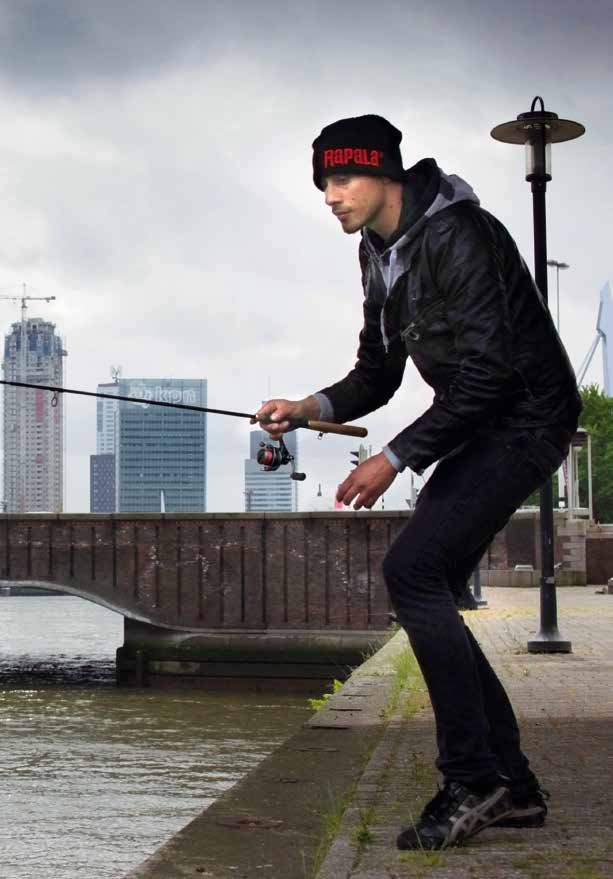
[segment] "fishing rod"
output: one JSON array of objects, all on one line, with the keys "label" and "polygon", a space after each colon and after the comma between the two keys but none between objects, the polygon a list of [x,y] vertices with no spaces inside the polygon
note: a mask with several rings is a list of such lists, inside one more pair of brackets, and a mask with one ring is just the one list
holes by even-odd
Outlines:
[{"label": "fishing rod", "polygon": [[[270,424],[270,419],[258,418],[255,414],[156,400],[148,400],[120,395],[92,392],[69,388],[6,380],[0,380],[0,384],[9,386],[40,390],[53,393],[52,406],[56,406],[61,394],[69,394],[106,399],[113,401],[123,401],[134,404],[144,404],[203,413],[216,414],[250,419],[251,423]],[[306,419],[290,419],[292,428],[303,428],[316,431],[320,434],[335,434],[362,438],[367,436],[367,429],[360,427],[304,418]],[[279,448],[263,443],[257,455],[258,462],[267,470],[276,470],[284,464],[291,463],[294,459],[285,445],[282,437],[279,437]],[[303,480],[305,475],[294,472],[290,475],[296,479]]]}]

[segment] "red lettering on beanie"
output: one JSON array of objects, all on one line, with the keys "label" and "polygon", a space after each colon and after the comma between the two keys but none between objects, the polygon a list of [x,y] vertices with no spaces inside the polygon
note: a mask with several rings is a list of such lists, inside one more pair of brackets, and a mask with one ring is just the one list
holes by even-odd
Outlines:
[{"label": "red lettering on beanie", "polygon": [[380,167],[384,157],[384,152],[376,150],[368,150],[364,148],[352,148],[347,147],[343,148],[329,149],[323,151],[323,162],[324,168],[333,167],[340,165],[346,165],[350,163]]}]

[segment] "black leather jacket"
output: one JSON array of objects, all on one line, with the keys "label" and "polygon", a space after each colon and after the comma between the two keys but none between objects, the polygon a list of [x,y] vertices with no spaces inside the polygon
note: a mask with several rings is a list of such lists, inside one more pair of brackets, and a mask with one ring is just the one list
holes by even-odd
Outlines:
[{"label": "black leather jacket", "polygon": [[482,429],[506,428],[558,428],[571,434],[575,429],[581,405],[574,374],[548,310],[510,234],[497,219],[479,206],[476,200],[455,202],[414,226],[418,231],[406,245],[404,260],[407,267],[394,284],[384,303],[375,283],[374,254],[362,238],[360,253],[364,290],[364,320],[355,367],[344,379],[321,391],[332,404],[335,422],[344,422],[359,418],[387,403],[401,384],[407,357],[411,357],[423,378],[436,392],[431,407],[387,444],[399,461],[419,473]]}]

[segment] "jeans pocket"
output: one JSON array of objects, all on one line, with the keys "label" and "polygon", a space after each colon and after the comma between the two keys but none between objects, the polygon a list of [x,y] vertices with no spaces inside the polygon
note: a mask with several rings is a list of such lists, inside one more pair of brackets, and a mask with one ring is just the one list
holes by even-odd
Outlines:
[{"label": "jeans pocket", "polygon": [[537,431],[526,431],[525,436],[527,441],[525,447],[525,453],[539,469],[545,479],[554,473],[561,465],[565,459],[568,451],[564,449],[565,444],[562,438],[549,436],[547,432]]}]

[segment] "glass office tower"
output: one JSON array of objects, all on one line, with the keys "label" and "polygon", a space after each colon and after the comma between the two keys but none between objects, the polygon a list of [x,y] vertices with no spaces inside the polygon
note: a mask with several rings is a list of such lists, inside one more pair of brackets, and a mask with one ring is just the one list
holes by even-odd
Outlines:
[{"label": "glass office tower", "polygon": [[124,512],[206,512],[206,413],[150,405],[152,401],[170,402],[207,407],[207,380],[185,379],[121,379],[118,384],[118,395],[133,398],[134,402],[119,401],[117,414],[116,455],[116,479],[117,511]]}]

